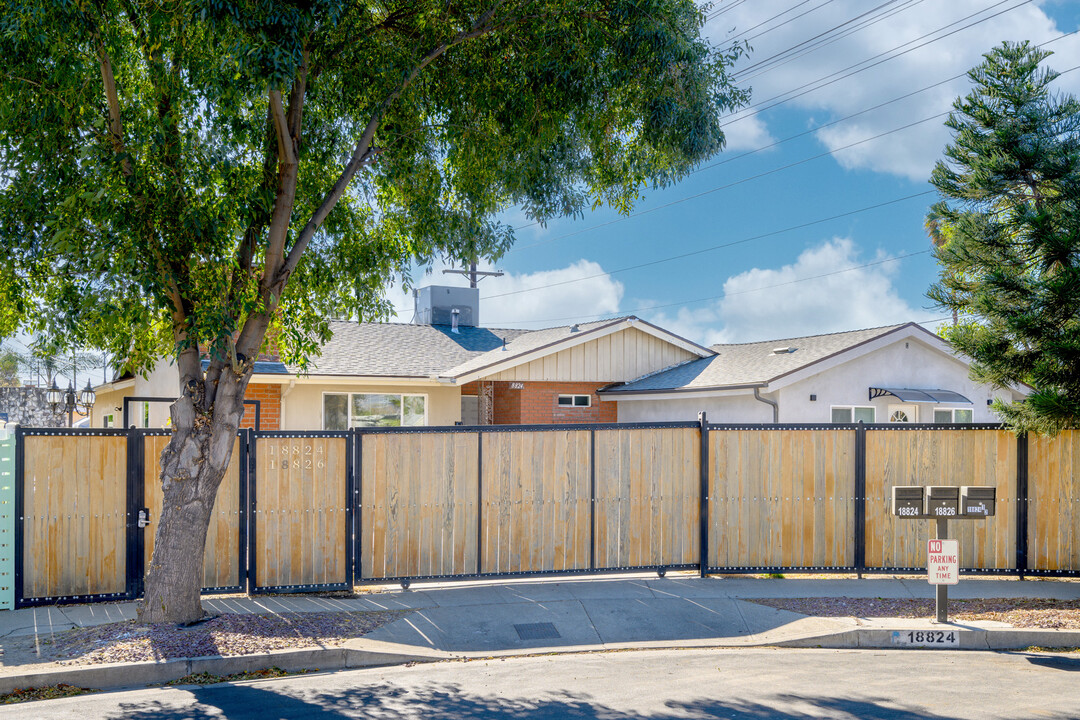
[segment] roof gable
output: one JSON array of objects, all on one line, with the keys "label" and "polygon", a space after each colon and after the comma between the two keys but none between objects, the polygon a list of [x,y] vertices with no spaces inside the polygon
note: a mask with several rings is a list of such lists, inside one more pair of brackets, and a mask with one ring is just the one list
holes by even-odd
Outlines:
[{"label": "roof gable", "polygon": [[729,388],[772,387],[775,383],[786,384],[800,376],[818,371],[818,365],[830,359],[848,359],[876,349],[882,343],[888,343],[913,335],[940,351],[955,357],[943,340],[914,322],[869,329],[740,344],[718,344],[711,347],[717,354],[607,391],[604,394],[675,392]]},{"label": "roof gable", "polygon": [[[657,355],[656,361],[669,360],[668,365],[684,361],[689,357],[701,357],[713,355],[713,351],[691,342],[636,317],[627,317],[534,331],[508,341],[505,346],[474,357],[443,373],[463,384],[482,378],[490,378],[527,364],[538,362],[615,334],[636,331],[659,341],[656,345],[668,344],[679,352],[660,352],[654,347],[651,352]],[[597,352],[609,354],[608,368],[614,360],[610,356],[620,352],[620,348],[606,348]],[[654,372],[662,367],[651,361],[653,365],[643,365],[640,374]],[[617,379],[610,376],[601,378],[591,378],[607,382]]]}]

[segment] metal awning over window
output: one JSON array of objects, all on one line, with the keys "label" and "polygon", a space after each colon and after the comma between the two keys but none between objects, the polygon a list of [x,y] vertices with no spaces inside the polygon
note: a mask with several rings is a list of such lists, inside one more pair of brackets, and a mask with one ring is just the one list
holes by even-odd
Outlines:
[{"label": "metal awning over window", "polygon": [[871,387],[869,391],[869,399],[892,395],[903,402],[924,403],[928,402],[954,404],[952,403],[974,404],[968,398],[956,392],[940,389],[881,388]]}]

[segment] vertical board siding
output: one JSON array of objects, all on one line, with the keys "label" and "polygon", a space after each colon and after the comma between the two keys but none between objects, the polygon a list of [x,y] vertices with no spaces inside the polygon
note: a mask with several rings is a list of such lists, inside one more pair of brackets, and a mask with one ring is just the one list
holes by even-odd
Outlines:
[{"label": "vertical board siding", "polygon": [[[239,586],[239,502],[240,454],[238,438],[234,443],[230,462],[217,494],[209,523],[204,551],[203,584],[204,589]],[[160,456],[169,440],[169,436],[151,435],[144,438],[144,503],[150,512],[151,523],[144,531],[144,568],[149,569],[156,537],[156,528],[162,512],[163,493],[160,478]]]},{"label": "vertical board siding", "polygon": [[23,486],[23,599],[126,593],[126,506],[127,438],[123,436],[25,436]]},{"label": "vertical board siding", "polygon": [[1067,430],[1052,438],[1028,436],[1028,568],[1034,570],[1061,571],[1080,571],[1080,430]]},{"label": "vertical board siding", "polygon": [[347,582],[346,551],[349,540],[346,505],[347,442],[345,438],[287,437],[257,437],[255,443],[256,462],[254,523],[255,535],[256,587],[263,588],[306,585],[341,584]]},{"label": "vertical board siding", "polygon": [[484,454],[481,495],[483,506],[481,535],[482,573],[509,573],[581,570],[589,568],[590,502],[590,435],[587,430],[486,432],[483,439]]},{"label": "vertical board siding", "polygon": [[476,573],[478,452],[477,432],[361,435],[361,468],[360,551],[361,579],[449,576]]},{"label": "vertical board siding", "polygon": [[709,516],[710,520],[709,565],[714,568],[787,567],[851,567],[854,562],[854,545],[851,531],[855,516],[854,484],[855,431],[850,429],[800,430],[710,430]]},{"label": "vertical board siding", "polygon": [[962,568],[1011,569],[1016,568],[1016,484],[1017,444],[1015,436],[1006,431],[987,429],[941,430],[884,430],[871,428],[866,431],[866,563],[869,568],[917,568],[926,566],[926,542],[932,532],[933,520],[913,520],[892,516],[891,507],[891,487],[911,485],[976,485],[995,486],[997,501],[994,518],[955,521],[949,524],[950,537],[960,539],[960,564]]},{"label": "vertical board siding", "polygon": [[700,432],[695,428],[597,429],[595,466],[596,488],[595,519],[596,564],[598,568],[670,566],[696,564],[699,559],[699,464]]}]

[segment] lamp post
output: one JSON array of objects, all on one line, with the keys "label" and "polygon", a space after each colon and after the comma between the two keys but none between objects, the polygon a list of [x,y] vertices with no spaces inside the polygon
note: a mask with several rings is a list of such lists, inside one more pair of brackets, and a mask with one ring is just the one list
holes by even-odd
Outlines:
[{"label": "lamp post", "polygon": [[55,413],[57,410],[68,413],[68,428],[73,426],[73,413],[76,409],[82,414],[89,414],[96,399],[96,395],[89,381],[84,389],[77,396],[70,381],[66,392],[59,389],[54,378],[52,386],[46,391],[46,398]]}]

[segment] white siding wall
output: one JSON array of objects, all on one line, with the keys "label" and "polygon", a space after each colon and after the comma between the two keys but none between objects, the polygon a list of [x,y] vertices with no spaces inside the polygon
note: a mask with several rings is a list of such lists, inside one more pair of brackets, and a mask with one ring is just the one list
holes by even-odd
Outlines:
[{"label": "white siding wall", "polygon": [[631,422],[697,421],[699,412],[706,411],[709,423],[772,423],[772,407],[758,401],[751,394],[722,397],[701,397],[682,399],[648,400],[626,400],[618,402],[618,422]]},{"label": "white siding wall", "polygon": [[[968,376],[968,366],[962,362],[947,356],[914,339],[899,341],[881,349],[788,386],[779,391],[780,422],[803,423],[830,423],[832,405],[873,405],[876,409],[876,421],[888,421],[887,407],[902,402],[891,395],[869,401],[868,387],[885,387],[952,390],[970,399],[973,405],[951,404],[947,407],[972,408],[974,422],[999,422],[987,405],[987,399],[998,397],[1010,398],[1012,393],[993,390],[987,386],[975,383]],[[933,403],[919,403],[919,422],[933,422],[933,409],[940,406]],[[813,403],[809,398],[812,393],[818,397]]]},{"label": "white siding wall", "polygon": [[635,328],[629,328],[611,334],[483,378],[485,380],[513,381],[626,382],[697,357],[688,351]]},{"label": "white siding wall", "polygon": [[[794,383],[764,397],[779,401],[779,419],[781,423],[830,423],[832,405],[874,405],[877,409],[876,421],[887,422],[887,406],[901,402],[891,395],[869,402],[868,387],[886,387],[953,390],[972,400],[972,405],[956,404],[947,407],[972,408],[974,422],[999,422],[987,405],[987,399],[998,397],[1011,398],[1009,391],[994,391],[969,379],[967,364],[946,355],[915,339],[902,340]],[[618,416],[620,422],[677,421],[696,420],[698,411],[705,410],[711,423],[772,423],[772,409],[747,394],[721,397],[699,397],[687,399],[626,400],[619,401]],[[919,405],[919,422],[933,422],[933,408],[943,406],[927,403]],[[810,394],[816,394],[817,401],[809,401]]]}]

